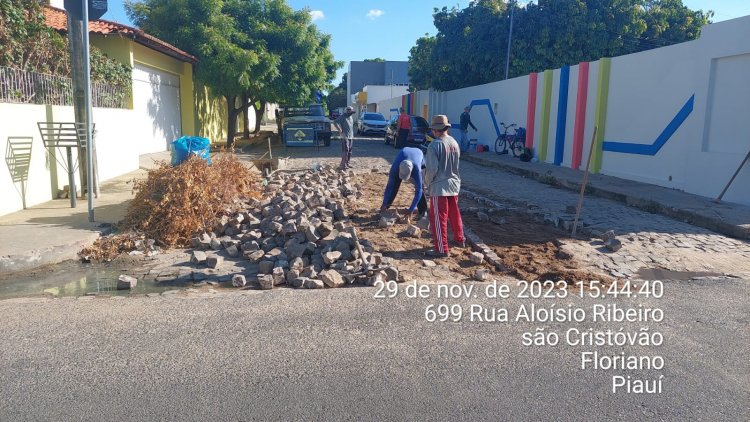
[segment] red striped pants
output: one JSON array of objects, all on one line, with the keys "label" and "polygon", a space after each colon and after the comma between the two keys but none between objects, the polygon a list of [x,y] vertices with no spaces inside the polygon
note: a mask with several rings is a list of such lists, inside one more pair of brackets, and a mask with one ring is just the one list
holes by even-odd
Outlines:
[{"label": "red striped pants", "polygon": [[449,253],[447,227],[449,221],[453,234],[454,241],[461,243],[465,241],[461,216],[458,204],[458,196],[430,196],[429,216],[435,251],[440,252]]}]

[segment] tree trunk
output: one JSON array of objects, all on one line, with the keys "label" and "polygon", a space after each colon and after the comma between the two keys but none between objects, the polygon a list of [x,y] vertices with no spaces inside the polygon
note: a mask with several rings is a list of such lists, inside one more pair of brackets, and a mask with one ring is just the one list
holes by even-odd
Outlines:
[{"label": "tree trunk", "polygon": [[237,109],[235,106],[236,96],[227,97],[228,112],[227,117],[228,122],[227,133],[227,148],[231,148],[234,142],[236,122],[237,116]]},{"label": "tree trunk", "polygon": [[256,119],[255,124],[255,132],[253,133],[258,134],[260,131],[262,118],[265,112],[266,105],[266,101],[262,100],[258,102],[260,103],[259,107],[255,110]]},{"label": "tree trunk", "polygon": [[249,139],[250,135],[249,120],[249,99],[247,94],[242,94],[242,103],[243,123],[243,127],[244,131],[243,136],[245,139]]}]

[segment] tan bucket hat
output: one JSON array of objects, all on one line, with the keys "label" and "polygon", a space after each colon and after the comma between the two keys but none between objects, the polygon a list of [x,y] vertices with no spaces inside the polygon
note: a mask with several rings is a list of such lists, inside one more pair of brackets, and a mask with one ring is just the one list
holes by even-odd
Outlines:
[{"label": "tan bucket hat", "polygon": [[446,128],[450,128],[451,126],[446,115],[434,115],[431,122],[430,129],[441,131],[445,130]]}]

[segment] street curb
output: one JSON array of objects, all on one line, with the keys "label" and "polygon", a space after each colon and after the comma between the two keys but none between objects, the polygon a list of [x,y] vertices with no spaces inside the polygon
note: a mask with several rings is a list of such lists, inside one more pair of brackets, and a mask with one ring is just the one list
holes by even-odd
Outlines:
[{"label": "street curb", "polygon": [[[701,227],[732,237],[744,240],[750,240],[750,229],[725,222],[718,218],[714,218],[687,210],[675,208],[653,200],[628,195],[608,190],[604,188],[595,186],[593,182],[589,182],[586,187],[586,194],[617,201],[650,213],[662,215],[697,226]],[[581,186],[579,182],[556,178],[548,173],[541,173],[532,169],[525,169],[467,154],[460,157],[469,162],[483,166],[497,169],[532,179],[538,182],[580,193]]]},{"label": "street curb", "polygon": [[92,233],[84,239],[66,244],[53,246],[48,248],[28,251],[24,253],[16,255],[8,255],[0,257],[0,276],[5,276],[36,269],[47,265],[56,264],[64,261],[77,259],[79,251],[85,247],[90,245],[100,237],[100,233]]}]

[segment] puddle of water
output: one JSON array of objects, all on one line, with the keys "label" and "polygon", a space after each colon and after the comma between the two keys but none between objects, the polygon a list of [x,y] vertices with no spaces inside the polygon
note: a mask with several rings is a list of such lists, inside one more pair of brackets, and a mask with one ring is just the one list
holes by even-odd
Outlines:
[{"label": "puddle of water", "polygon": [[62,263],[32,273],[5,277],[0,280],[0,300],[14,298],[44,296],[56,297],[83,296],[90,293],[125,296],[136,294],[159,293],[169,290],[179,289],[186,286],[182,284],[177,285],[173,283],[157,283],[153,281],[139,280],[136,287],[130,290],[117,290],[117,278],[123,272],[118,269],[102,265],[86,265],[75,263]]},{"label": "puddle of water", "polygon": [[695,278],[706,277],[724,277],[723,274],[707,272],[672,271],[671,270],[648,268],[641,268],[637,274],[638,278],[645,280],[664,280],[687,281]]}]

